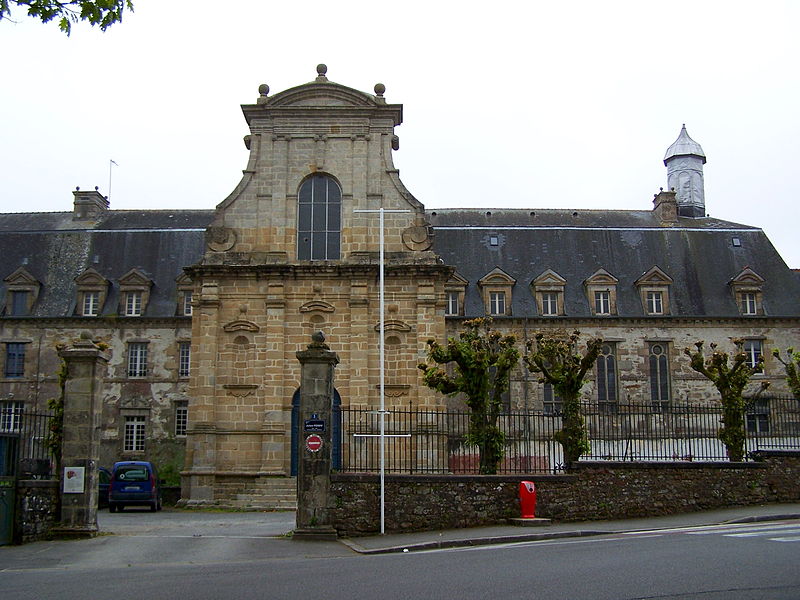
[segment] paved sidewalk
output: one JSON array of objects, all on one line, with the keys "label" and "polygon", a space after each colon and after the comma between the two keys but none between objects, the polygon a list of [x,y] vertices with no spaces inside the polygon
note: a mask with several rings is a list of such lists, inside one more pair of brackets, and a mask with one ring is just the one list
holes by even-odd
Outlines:
[{"label": "paved sidewalk", "polygon": [[355,551],[364,554],[388,553],[441,548],[485,545],[573,537],[600,535],[633,531],[685,527],[741,522],[752,522],[800,518],[800,503],[792,504],[772,504],[760,506],[747,506],[680,514],[662,517],[641,518],[610,521],[588,521],[556,524],[532,528],[508,525],[426,532],[380,535],[339,540]]}]

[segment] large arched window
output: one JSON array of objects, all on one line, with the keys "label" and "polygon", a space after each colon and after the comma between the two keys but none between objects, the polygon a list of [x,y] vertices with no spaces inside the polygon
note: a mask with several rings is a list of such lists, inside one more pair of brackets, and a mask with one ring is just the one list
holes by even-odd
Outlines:
[{"label": "large arched window", "polygon": [[300,187],[298,195],[298,238],[297,260],[336,260],[340,258],[341,216],[341,190],[334,178],[319,174],[306,179]]}]

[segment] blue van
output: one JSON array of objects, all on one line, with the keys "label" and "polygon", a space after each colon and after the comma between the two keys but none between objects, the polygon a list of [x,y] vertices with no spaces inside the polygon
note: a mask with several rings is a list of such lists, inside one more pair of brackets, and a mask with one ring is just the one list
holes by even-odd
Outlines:
[{"label": "blue van", "polygon": [[124,461],[115,463],[112,470],[109,492],[109,512],[122,511],[125,506],[149,506],[152,512],[162,509],[161,487],[156,469],[152,463],[143,461]]}]

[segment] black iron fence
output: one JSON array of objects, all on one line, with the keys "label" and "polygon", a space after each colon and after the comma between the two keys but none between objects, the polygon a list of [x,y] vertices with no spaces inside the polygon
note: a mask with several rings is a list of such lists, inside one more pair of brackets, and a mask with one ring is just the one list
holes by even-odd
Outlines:
[{"label": "black iron fence", "polygon": [[46,443],[51,417],[50,413],[26,412],[12,406],[3,406],[0,412],[0,476],[22,476],[40,478],[48,478],[53,476],[51,458]]},{"label": "black iron fence", "polygon": [[[589,460],[636,461],[726,461],[727,457],[724,445],[717,437],[722,415],[721,407],[686,404],[631,405],[586,403],[583,407],[591,444],[591,452],[584,457]],[[469,474],[478,472],[479,458],[477,447],[467,443],[469,412],[410,410],[389,410],[384,416],[384,465],[387,473],[438,473]],[[562,471],[564,462],[561,446],[553,440],[553,434],[561,428],[561,415],[556,409],[545,412],[509,412],[499,416],[498,424],[505,436],[504,456],[499,469],[499,473],[556,473]],[[747,452],[765,449],[800,449],[800,403],[792,397],[769,396],[751,402],[746,412]],[[343,408],[341,412],[342,424],[342,470],[349,472],[377,472],[380,468],[380,414],[376,410]]]}]

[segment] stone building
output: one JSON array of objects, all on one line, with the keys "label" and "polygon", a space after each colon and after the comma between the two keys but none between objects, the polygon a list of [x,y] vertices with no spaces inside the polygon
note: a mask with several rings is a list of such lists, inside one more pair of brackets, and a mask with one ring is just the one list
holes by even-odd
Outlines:
[{"label": "stone building", "polygon": [[[706,217],[703,177],[704,152],[683,128],[664,158],[668,188],[640,210],[484,209],[426,209],[403,185],[392,163],[403,106],[387,102],[380,83],[371,95],[329,81],[323,64],[313,81],[272,95],[263,84],[255,104],[242,106],[250,132],[245,139],[250,155],[240,184],[214,211],[113,211],[98,192],[75,191],[74,212],[0,214],[0,298],[5,300],[0,325],[3,369],[0,392],[5,425],[21,407],[39,407],[56,392],[57,346],[85,332],[106,346],[111,358],[105,389],[102,461],[148,456],[181,474],[185,500],[269,505],[291,486],[293,437],[297,428],[292,411],[300,375],[294,352],[306,346],[313,330],[322,330],[342,361],[337,368],[335,401],[349,407],[376,407],[380,400],[379,209],[383,209],[385,262],[385,396],[387,407],[442,407],[447,401],[419,384],[418,362],[425,357],[425,340],[458,334],[463,319],[491,314],[496,326],[525,339],[540,330],[574,330],[604,337],[605,347],[584,395],[604,406],[634,402],[666,409],[671,403],[711,401],[713,388],[690,370],[681,349],[699,339],[726,345],[741,336],[751,361],[766,356],[764,377],[782,391],[781,369],[768,351],[800,344],[800,277],[788,268],[760,229]],[[518,368],[507,401],[509,408],[555,410],[558,398]]]}]

